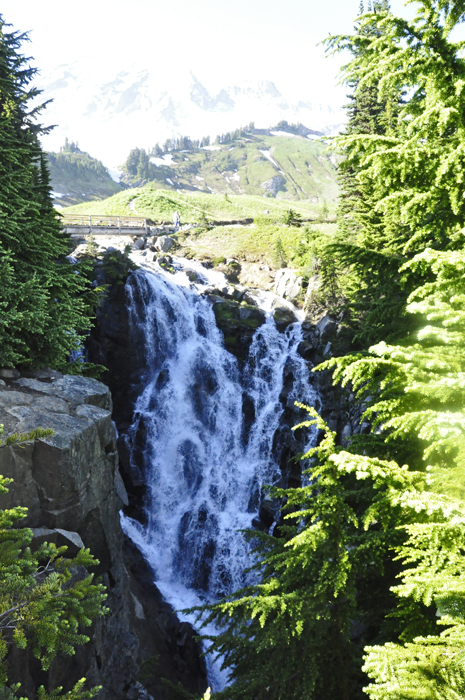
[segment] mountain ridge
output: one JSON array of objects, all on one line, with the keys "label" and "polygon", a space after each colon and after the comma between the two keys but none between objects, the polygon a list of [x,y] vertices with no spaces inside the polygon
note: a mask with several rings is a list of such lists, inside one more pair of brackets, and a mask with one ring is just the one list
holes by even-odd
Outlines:
[{"label": "mountain ridge", "polygon": [[187,133],[197,138],[209,133],[211,137],[252,121],[260,128],[268,128],[282,119],[307,124],[312,128],[327,134],[336,131],[345,119],[341,108],[312,102],[311,97],[303,93],[299,101],[290,98],[271,80],[243,80],[233,84],[210,88],[190,70],[169,68],[159,71],[152,67],[128,67],[122,70],[109,68],[96,71],[92,62],[82,61],[59,66],[41,77],[38,87],[42,89],[41,100],[53,99],[46,112],[50,123],[60,124],[44,140],[45,150],[56,151],[66,138],[78,139],[85,149],[110,167],[118,166],[134,146],[149,148],[157,141]]},{"label": "mountain ridge", "polygon": [[209,138],[196,142],[187,137],[166,142],[162,149],[158,144],[149,151],[137,148],[131,150],[124,164],[119,185],[112,181],[107,170],[100,162],[81,152],[75,153],[65,152],[49,154],[53,191],[58,205],[67,206],[105,198],[123,189],[149,186],[153,189],[227,195],[250,195],[289,201],[308,200],[316,203],[335,200],[338,193],[336,174],[338,157],[326,144],[313,140],[319,135],[301,124],[290,125],[282,121],[273,130],[255,129],[252,125],[218,137],[214,145],[209,145]]}]

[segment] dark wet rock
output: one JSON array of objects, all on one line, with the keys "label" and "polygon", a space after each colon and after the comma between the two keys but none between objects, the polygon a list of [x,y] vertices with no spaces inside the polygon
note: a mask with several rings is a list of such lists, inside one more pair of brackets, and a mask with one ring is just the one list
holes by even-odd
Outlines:
[{"label": "dark wet rock", "polygon": [[280,508],[280,504],[277,500],[273,500],[263,499],[260,506],[259,517],[262,523],[268,528],[275,522],[278,517]]},{"label": "dark wet rock", "polygon": [[316,324],[316,328],[320,336],[321,342],[325,344],[332,339],[336,335],[338,327],[337,321],[327,314]]},{"label": "dark wet rock", "polygon": [[280,332],[284,332],[284,331],[290,324],[295,323],[297,319],[293,311],[287,307],[283,306],[277,306],[273,311],[273,317],[277,327]]},{"label": "dark wet rock", "polygon": [[179,621],[171,607],[165,602],[155,585],[153,572],[135,545],[127,539],[123,549],[124,561],[130,576],[130,589],[133,606],[133,626],[139,641],[138,661],[139,665],[139,678],[148,691],[157,699],[168,700],[169,696],[163,683],[163,679],[176,683],[180,682],[184,690],[201,698],[207,686],[205,662],[200,654],[193,630],[189,624]]},{"label": "dark wet rock", "polygon": [[252,339],[255,332],[265,321],[265,313],[259,309],[244,302],[240,303],[235,301],[229,300],[211,293],[210,298],[213,303],[213,309],[218,327],[223,332],[225,347],[241,361],[246,360]]},{"label": "dark wet rock", "polygon": [[81,536],[77,533],[64,530],[58,528],[52,529],[41,527],[43,528],[32,528],[32,534],[31,547],[32,551],[35,551],[45,542],[54,544],[58,547],[66,546],[67,548],[66,556],[75,556],[84,546]]},{"label": "dark wet rock", "polygon": [[225,263],[220,264],[215,267],[215,270],[223,273],[229,282],[237,282],[240,273],[242,269],[240,263],[236,260],[229,260]]},{"label": "dark wet rock", "polygon": [[315,355],[316,349],[313,343],[304,340],[299,344],[298,349],[298,353],[303,359],[312,362]]}]

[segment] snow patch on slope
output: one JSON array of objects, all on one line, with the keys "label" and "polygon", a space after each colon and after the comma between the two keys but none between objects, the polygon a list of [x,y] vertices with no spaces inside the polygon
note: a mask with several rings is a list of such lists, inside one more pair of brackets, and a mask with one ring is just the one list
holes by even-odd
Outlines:
[{"label": "snow patch on slope", "polygon": [[166,154],[165,154],[161,157],[152,157],[150,158],[150,162],[157,166],[171,165],[175,165],[176,164],[173,160],[173,155],[170,153]]},{"label": "snow patch on slope", "polygon": [[274,136],[278,136],[287,137],[296,138],[299,136],[297,135],[289,132],[281,131],[270,131],[270,133]]},{"label": "snow patch on slope", "polygon": [[270,151],[268,150],[261,150],[259,149],[262,154],[279,170],[279,166],[278,165],[273,159],[270,154]]}]

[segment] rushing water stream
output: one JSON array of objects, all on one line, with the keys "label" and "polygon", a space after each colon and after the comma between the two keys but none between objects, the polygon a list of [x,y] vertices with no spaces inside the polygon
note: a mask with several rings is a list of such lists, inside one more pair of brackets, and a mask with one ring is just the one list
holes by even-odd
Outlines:
[{"label": "rushing water stream", "polygon": [[[145,343],[146,369],[144,389],[137,401],[134,420],[127,437],[129,450],[142,443],[142,453],[148,489],[146,504],[147,523],[143,525],[123,515],[123,528],[141,549],[155,571],[156,583],[168,602],[179,610],[229,593],[244,584],[244,570],[250,565],[249,546],[239,530],[250,527],[258,512],[263,485],[278,481],[281,476],[274,439],[284,411],[281,401],[285,371],[291,369],[294,380],[288,399],[315,403],[315,392],[309,383],[309,368],[297,351],[302,335],[300,323],[293,324],[283,333],[278,333],[271,314],[255,333],[246,364],[241,370],[238,361],[224,348],[222,333],[217,328],[211,303],[181,272],[176,275],[140,271],[130,277],[127,290],[130,298],[131,323]],[[224,680],[210,667],[210,681],[218,688]],[[245,400],[248,406],[246,420],[243,409]]]}]

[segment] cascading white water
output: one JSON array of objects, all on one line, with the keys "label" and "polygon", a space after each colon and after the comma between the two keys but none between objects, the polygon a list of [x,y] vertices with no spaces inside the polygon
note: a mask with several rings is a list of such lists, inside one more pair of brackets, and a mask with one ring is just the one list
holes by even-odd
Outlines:
[{"label": "cascading white water", "polygon": [[[237,361],[224,347],[222,334],[217,328],[211,304],[184,276],[140,271],[131,276],[128,286],[131,320],[145,342],[146,362],[145,388],[136,402],[134,422],[127,437],[129,448],[137,442],[141,450],[148,489],[146,525],[122,516],[123,528],[143,552],[154,570],[157,585],[167,600],[178,610],[216,599],[244,585],[244,570],[250,565],[249,546],[240,530],[250,527],[258,512],[263,486],[278,481],[281,475],[273,444],[284,410],[281,400],[285,371],[294,377],[289,398],[314,404],[317,396],[309,383],[308,367],[297,351],[303,335],[298,323],[279,334],[270,313],[265,324],[255,332],[246,366],[241,370]],[[220,687],[224,681],[210,669],[212,686]],[[244,416],[244,399],[248,405],[248,421]]]}]

